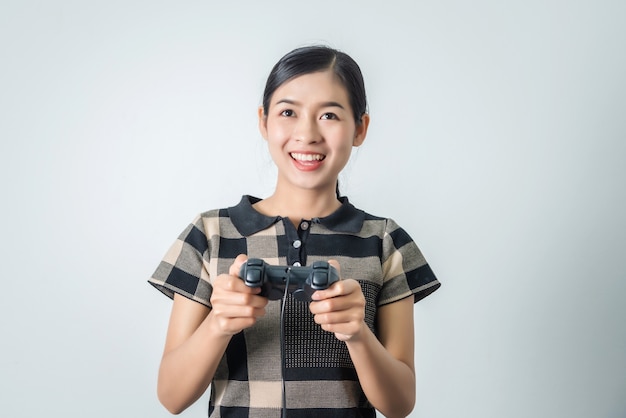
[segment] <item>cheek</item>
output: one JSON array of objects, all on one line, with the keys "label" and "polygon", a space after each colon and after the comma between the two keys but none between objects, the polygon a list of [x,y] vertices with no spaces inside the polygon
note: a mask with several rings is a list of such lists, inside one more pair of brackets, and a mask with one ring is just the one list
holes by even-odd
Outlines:
[{"label": "cheek", "polygon": [[287,141],[285,134],[281,132],[273,131],[267,137],[267,145],[271,153],[276,153],[280,152],[286,145]]},{"label": "cheek", "polygon": [[280,123],[271,119],[267,123],[266,128],[267,126],[267,134],[268,138],[272,138],[281,139],[289,135],[293,128],[291,127],[289,123],[284,122]]},{"label": "cheek", "polygon": [[355,131],[351,129],[345,128],[338,128],[331,133],[327,138],[333,138],[337,148],[343,150],[341,151],[351,150],[353,146],[355,135]]}]

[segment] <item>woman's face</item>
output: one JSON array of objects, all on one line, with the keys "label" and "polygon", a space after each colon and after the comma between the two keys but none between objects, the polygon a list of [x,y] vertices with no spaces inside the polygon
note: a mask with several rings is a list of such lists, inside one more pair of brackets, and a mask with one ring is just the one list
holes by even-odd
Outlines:
[{"label": "woman's face", "polygon": [[263,109],[259,109],[259,124],[261,133],[268,143],[269,151],[278,169],[278,184],[303,189],[325,191],[329,189],[334,190],[339,173],[347,163],[353,146],[359,146],[365,138],[369,121],[368,116],[364,115],[362,124],[356,125],[346,89],[331,71],[322,71],[299,76],[281,85],[272,95],[269,107],[264,114]]}]

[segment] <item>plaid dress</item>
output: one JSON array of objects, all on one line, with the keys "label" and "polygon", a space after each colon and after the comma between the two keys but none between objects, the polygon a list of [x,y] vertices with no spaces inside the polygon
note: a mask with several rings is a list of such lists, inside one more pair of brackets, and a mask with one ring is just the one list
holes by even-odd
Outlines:
[{"label": "plaid dress", "polygon": [[[342,277],[358,280],[366,297],[365,321],[375,334],[377,307],[412,296],[416,302],[436,290],[440,285],[415,243],[406,232],[390,219],[373,216],[356,208],[344,197],[340,208],[328,217],[301,220],[297,229],[288,218],[265,216],[251,206],[260,199],[245,195],[237,206],[202,213],[185,229],[169,250],[148,282],[171,298],[177,293],[210,307],[211,279],[226,272],[238,254],[246,254],[251,258],[260,258],[273,265],[309,265],[318,260],[336,259],[340,264]],[[285,303],[284,328],[281,334],[281,301],[270,301],[266,309],[268,313],[253,326],[232,337],[212,382],[209,409],[209,417],[280,417],[284,400],[290,417],[375,417],[375,411],[364,395],[345,344],[315,324],[306,302],[299,301],[288,295]]]}]

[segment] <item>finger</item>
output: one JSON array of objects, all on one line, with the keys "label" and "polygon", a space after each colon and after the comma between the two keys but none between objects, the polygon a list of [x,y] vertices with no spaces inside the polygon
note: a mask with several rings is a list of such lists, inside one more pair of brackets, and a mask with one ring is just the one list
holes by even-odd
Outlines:
[{"label": "finger", "polygon": [[338,274],[339,274],[339,277],[341,277],[341,270],[340,265],[338,261],[334,259],[330,259],[329,258],[328,263],[336,269]]},{"label": "finger", "polygon": [[261,306],[245,305],[235,305],[223,304],[218,306],[215,310],[215,315],[224,318],[228,318],[232,319],[239,318],[258,318],[264,316],[266,312],[265,308],[265,304],[261,304]]},{"label": "finger", "polygon": [[[336,282],[327,289],[323,291],[319,291],[315,292],[312,296],[312,300],[320,300],[340,295],[341,293],[341,289],[335,289]],[[341,269],[340,265],[338,261],[334,259],[329,259],[328,264],[332,266],[336,270],[341,282]],[[339,291],[339,293],[336,292]]]},{"label": "finger", "polygon": [[233,293],[243,295],[257,294],[260,292],[260,288],[257,288],[246,286],[244,282],[241,278],[232,275],[222,274],[217,277],[213,284],[214,292],[215,295],[219,294],[219,292],[229,293]]},{"label": "finger", "polygon": [[336,297],[349,294],[357,290],[354,284],[355,282],[360,290],[360,287],[356,281],[352,280],[341,280],[334,283],[328,288],[324,290],[320,290],[315,292],[311,297],[313,301],[318,301],[322,300]]},{"label": "finger", "polygon": [[336,297],[341,295],[341,290],[339,286],[335,286],[339,283],[332,284],[328,289],[323,290],[319,290],[313,293],[311,297],[312,301],[320,301],[331,298]]},{"label": "finger", "polygon": [[233,286],[232,290],[245,293],[251,293],[256,294],[260,292],[260,288],[247,286],[240,279],[240,271],[242,266],[248,259],[247,255],[243,254],[239,254],[235,259],[231,265],[229,269],[229,275],[238,279]]},{"label": "finger", "polygon": [[243,254],[239,254],[231,265],[229,269],[229,274],[233,276],[239,277],[239,273],[242,265],[246,262],[248,258],[247,255]]},{"label": "finger", "polygon": [[244,285],[244,292],[229,292],[227,291],[217,295],[211,300],[224,306],[233,306],[236,308],[252,307],[253,308],[264,308],[267,304],[269,300],[265,297],[259,296],[253,293],[258,290],[255,288],[249,288]]},{"label": "finger", "polygon": [[329,298],[320,300],[313,302],[309,305],[309,309],[311,313],[315,315],[319,314],[323,314],[335,312],[340,312],[349,310],[355,307],[355,302],[350,300],[346,298]]}]

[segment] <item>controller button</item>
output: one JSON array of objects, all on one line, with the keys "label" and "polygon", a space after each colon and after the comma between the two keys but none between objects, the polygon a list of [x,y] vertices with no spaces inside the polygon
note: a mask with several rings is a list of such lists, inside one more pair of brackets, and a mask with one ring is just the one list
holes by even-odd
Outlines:
[{"label": "controller button", "polygon": [[251,285],[253,286],[262,282],[262,277],[261,270],[253,269],[246,271],[246,283]]},{"label": "controller button", "polygon": [[292,295],[295,299],[300,301],[305,302],[310,300],[309,295],[302,289],[296,289],[292,294]]},{"label": "controller button", "polygon": [[319,271],[313,271],[313,275],[312,280],[311,282],[314,287],[327,285],[328,281],[328,275],[326,271],[321,271],[317,270]]},{"label": "controller button", "polygon": [[327,269],[329,265],[327,262],[323,261],[314,261],[311,267],[314,269]]}]

